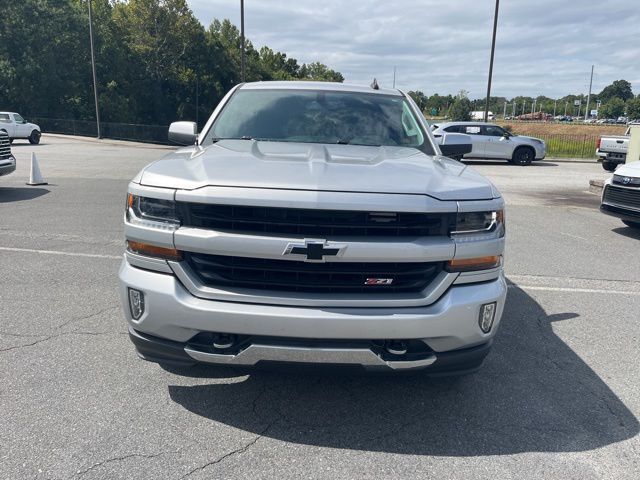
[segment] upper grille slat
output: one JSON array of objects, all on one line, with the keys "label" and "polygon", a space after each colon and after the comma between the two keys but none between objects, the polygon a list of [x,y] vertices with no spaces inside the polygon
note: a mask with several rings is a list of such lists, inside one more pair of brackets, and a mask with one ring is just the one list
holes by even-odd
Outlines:
[{"label": "upper grille slat", "polygon": [[318,236],[324,238],[332,236],[392,236],[397,237],[414,236],[430,236],[447,235],[455,217],[455,213],[425,213],[358,211],[324,210],[266,207],[216,205],[182,202],[177,202],[177,208],[184,226],[208,229],[260,234],[290,234],[310,236]]},{"label": "upper grille slat", "polygon": [[[416,263],[357,263],[347,262],[325,263],[311,263],[294,261],[222,256],[185,252],[185,259],[199,278],[205,285],[216,288],[222,287],[267,290],[282,290],[294,292],[347,293],[368,293],[377,292],[392,293],[421,291],[441,272],[444,265],[440,262]],[[366,278],[391,278],[394,282],[390,285],[365,285]]]}]

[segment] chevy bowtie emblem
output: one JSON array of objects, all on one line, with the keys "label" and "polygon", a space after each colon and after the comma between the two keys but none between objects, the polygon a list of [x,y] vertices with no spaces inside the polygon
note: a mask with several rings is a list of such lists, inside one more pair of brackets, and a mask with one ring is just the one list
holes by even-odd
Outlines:
[{"label": "chevy bowtie emblem", "polygon": [[308,262],[325,262],[325,257],[330,256],[338,256],[346,249],[346,245],[328,245],[326,240],[305,240],[304,243],[289,243],[282,255],[296,255],[305,256],[304,260]]}]

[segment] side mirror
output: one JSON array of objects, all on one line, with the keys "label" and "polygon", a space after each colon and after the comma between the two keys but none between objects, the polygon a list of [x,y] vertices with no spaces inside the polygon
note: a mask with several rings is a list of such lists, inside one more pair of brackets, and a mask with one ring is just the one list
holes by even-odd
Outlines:
[{"label": "side mirror", "polygon": [[22,124],[26,124],[27,122],[26,118],[25,120],[24,118],[22,121]]},{"label": "side mirror", "polygon": [[196,122],[180,121],[171,123],[169,128],[168,135],[169,141],[180,145],[191,145],[195,144],[198,136],[197,133],[197,127]]},{"label": "side mirror", "polygon": [[462,158],[463,155],[471,153],[473,148],[470,136],[464,134],[448,133],[443,136],[439,141],[440,150],[444,156],[455,158]]},{"label": "side mirror", "polygon": [[507,139],[511,137],[513,135],[507,131],[505,131],[503,135],[504,138]]}]

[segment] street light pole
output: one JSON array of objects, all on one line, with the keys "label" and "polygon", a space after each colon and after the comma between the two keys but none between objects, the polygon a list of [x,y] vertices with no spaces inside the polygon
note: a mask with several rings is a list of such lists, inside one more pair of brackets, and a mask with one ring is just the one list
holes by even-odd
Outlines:
[{"label": "street light pole", "polygon": [[489,71],[488,80],[487,91],[484,115],[484,122],[488,121],[489,104],[490,100],[493,66],[494,58],[496,37],[497,25],[499,9],[499,0],[496,0],[495,5],[494,22],[493,26],[492,43],[491,50]]},{"label": "street light pole", "polygon": [[241,10],[241,81],[245,83],[245,44],[244,21],[244,0],[240,0]]},{"label": "street light pole", "polygon": [[590,95],[591,97],[592,83],[593,79],[594,65],[592,65],[591,73],[589,90],[585,111],[585,120],[587,120],[590,112],[589,111]]},{"label": "street light pole", "polygon": [[93,84],[95,104],[96,115],[97,133],[97,138],[101,139],[100,121],[99,108],[97,88],[96,71],[95,63],[94,46],[92,24],[92,0],[88,0],[89,29],[90,39],[91,61],[92,66]]}]

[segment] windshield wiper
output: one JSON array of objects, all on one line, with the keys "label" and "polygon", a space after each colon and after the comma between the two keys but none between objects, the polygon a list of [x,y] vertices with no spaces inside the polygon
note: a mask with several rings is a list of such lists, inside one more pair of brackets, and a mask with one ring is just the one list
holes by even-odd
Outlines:
[{"label": "windshield wiper", "polygon": [[216,143],[223,140],[251,140],[254,138],[250,136],[243,136],[241,137],[214,137],[211,139],[211,143]]}]

